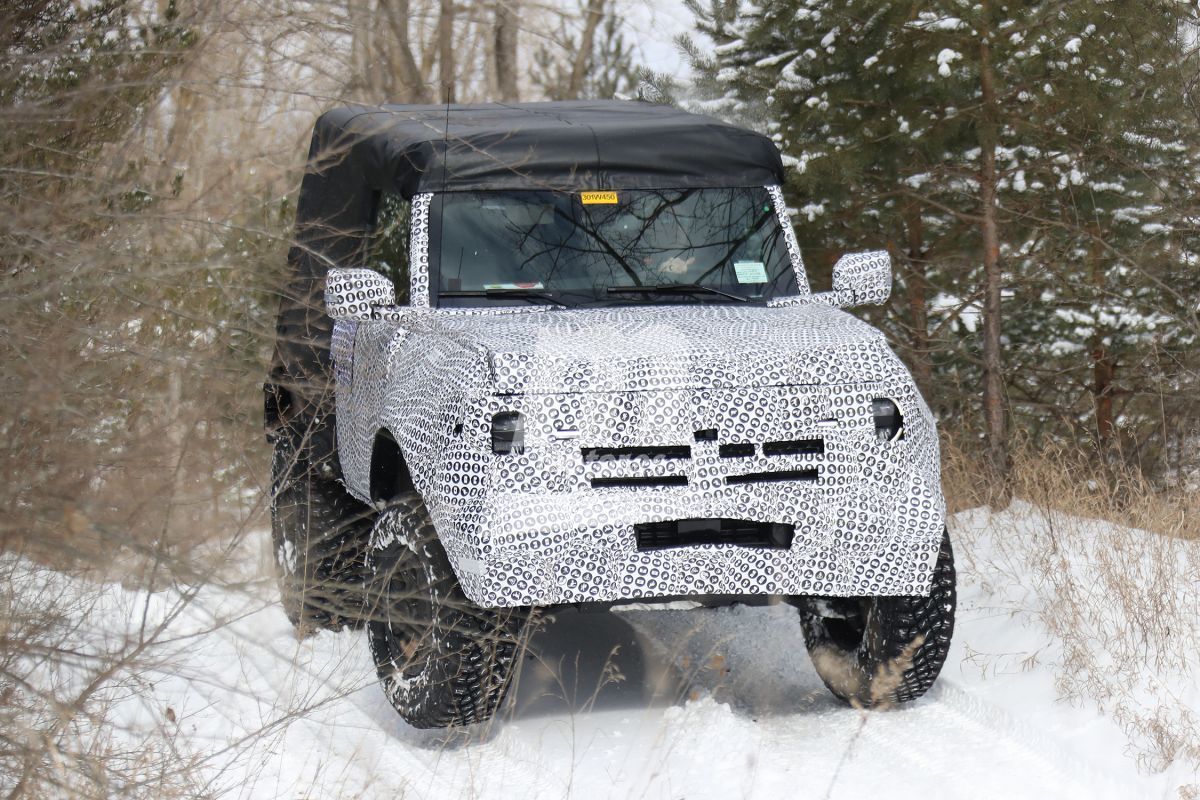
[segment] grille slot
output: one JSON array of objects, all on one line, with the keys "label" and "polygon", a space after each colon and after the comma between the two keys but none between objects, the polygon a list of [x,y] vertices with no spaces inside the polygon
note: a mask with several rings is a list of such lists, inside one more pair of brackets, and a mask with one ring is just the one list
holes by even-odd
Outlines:
[{"label": "grille slot", "polygon": [[634,524],[638,551],[657,550],[706,544],[732,544],[745,547],[772,549],[790,549],[794,535],[794,526],[786,524],[757,522],[723,518],[705,518]]},{"label": "grille slot", "polygon": [[585,463],[590,463],[607,460],[621,460],[686,459],[691,457],[691,447],[687,445],[677,446],[644,446],[622,447],[596,447],[580,448]]},{"label": "grille slot", "polygon": [[723,458],[738,458],[751,457],[755,455],[755,445],[751,443],[737,443],[733,444],[723,444],[719,446],[719,455]]},{"label": "grille slot", "polygon": [[688,486],[688,478],[684,475],[667,475],[665,476],[608,477],[592,478],[590,482],[593,488],[639,488]]},{"label": "grille slot", "polygon": [[800,455],[823,455],[825,451],[824,439],[812,439],[790,440],[767,442],[763,444],[763,454],[767,456]]},{"label": "grille slot", "polygon": [[748,473],[739,475],[731,475],[726,478],[726,484],[731,485],[777,482],[811,482],[817,480],[820,472],[815,468],[806,469]]}]

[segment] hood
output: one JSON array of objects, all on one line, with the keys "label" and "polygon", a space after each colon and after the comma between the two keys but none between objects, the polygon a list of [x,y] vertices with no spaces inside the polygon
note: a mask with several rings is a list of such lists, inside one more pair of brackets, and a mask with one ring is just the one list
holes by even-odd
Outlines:
[{"label": "hood", "polygon": [[470,349],[486,352],[497,394],[552,393],[863,383],[894,372],[898,362],[879,331],[838,309],[814,303],[782,308],[700,305],[626,307],[603,309],[441,315],[434,327]]}]

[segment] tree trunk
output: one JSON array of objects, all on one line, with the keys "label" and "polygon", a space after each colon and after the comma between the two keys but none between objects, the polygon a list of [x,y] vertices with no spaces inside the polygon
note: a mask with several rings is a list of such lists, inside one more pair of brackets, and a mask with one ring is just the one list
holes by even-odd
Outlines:
[{"label": "tree trunk", "polygon": [[368,102],[379,99],[373,96],[375,87],[374,83],[375,69],[370,20],[370,10],[367,6],[367,0],[349,0],[346,5],[351,29],[350,55],[351,59],[351,72],[349,82],[346,88],[352,99]]},{"label": "tree trunk", "polygon": [[455,102],[454,22],[456,10],[453,0],[440,0],[439,10],[437,39],[438,45],[438,81],[441,94],[439,100],[448,103]]},{"label": "tree trunk", "polygon": [[400,85],[400,90],[394,99],[401,102],[424,103],[430,102],[429,92],[413,53],[410,40],[409,19],[411,14],[409,0],[380,0],[380,4],[384,11],[392,34],[393,65]]},{"label": "tree trunk", "polygon": [[[995,152],[998,135],[998,112],[990,50],[990,30],[983,30],[980,41],[981,92],[983,105],[979,136],[981,152],[980,187],[984,272],[983,319],[983,410],[988,456],[992,468],[998,475],[1007,477],[1008,472],[1007,415],[1001,347],[1001,313],[1002,279],[998,225],[997,180]],[[986,19],[990,12],[989,4],[984,2],[983,14]]]},{"label": "tree trunk", "polygon": [[928,317],[926,255],[924,250],[923,223],[919,205],[911,203],[905,208],[905,223],[907,239],[907,296],[911,320],[910,344],[912,355],[913,375],[923,396],[929,401],[932,381]]},{"label": "tree trunk", "polygon": [[518,23],[519,17],[518,0],[498,0],[495,13],[494,42],[494,66],[498,98],[503,101],[513,101],[518,99],[517,69],[518,65]]},{"label": "tree trunk", "polygon": [[603,15],[605,0],[587,0],[584,29],[572,67],[566,98],[578,100],[584,89],[584,83],[591,65],[591,58],[595,40],[595,34]]},{"label": "tree trunk", "polygon": [[[1093,361],[1093,384],[1092,388],[1095,411],[1097,442],[1102,455],[1107,453],[1115,432],[1113,401],[1113,394],[1116,366],[1104,343],[1104,331],[1100,327],[1102,323],[1098,320],[1089,344]],[[1105,279],[1099,229],[1092,227],[1090,231],[1093,244],[1090,250],[1091,278],[1097,302],[1102,295]]]},{"label": "tree trunk", "polygon": [[1093,338],[1092,354],[1094,382],[1092,387],[1095,406],[1095,413],[1099,448],[1102,453],[1107,452],[1112,442],[1115,431],[1113,401],[1113,387],[1115,376],[1115,365],[1101,339],[1098,335]]}]

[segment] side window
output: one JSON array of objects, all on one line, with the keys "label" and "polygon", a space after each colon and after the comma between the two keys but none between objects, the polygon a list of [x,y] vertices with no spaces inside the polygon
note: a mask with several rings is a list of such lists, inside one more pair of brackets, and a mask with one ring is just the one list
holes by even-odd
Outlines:
[{"label": "side window", "polygon": [[411,204],[398,195],[387,191],[376,194],[371,234],[365,266],[389,278],[395,286],[397,305],[409,304],[410,283],[409,262],[410,219]]}]

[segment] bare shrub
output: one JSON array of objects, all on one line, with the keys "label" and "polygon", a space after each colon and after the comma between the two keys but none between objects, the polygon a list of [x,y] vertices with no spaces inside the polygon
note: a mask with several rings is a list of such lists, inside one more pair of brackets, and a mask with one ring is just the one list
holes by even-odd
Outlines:
[{"label": "bare shrub", "polygon": [[108,640],[91,626],[97,615],[111,615],[99,588],[89,592],[87,583],[11,555],[0,558],[3,587],[0,591],[0,789],[10,798],[151,798],[198,796],[195,758],[182,756],[173,746],[166,726],[131,735],[129,731],[119,733],[108,718],[114,700],[143,690],[136,675],[155,639],[153,627],[142,641]]},{"label": "bare shrub", "polygon": [[[1011,484],[1014,498],[1006,513],[987,517],[992,565],[1015,583],[1029,587],[1046,602],[1033,611],[1063,648],[1055,666],[1057,691],[1066,699],[1093,701],[1119,723],[1129,737],[1131,750],[1142,767],[1156,772],[1179,760],[1200,766],[1200,712],[1170,692],[1178,676],[1194,674],[1200,649],[1200,600],[1194,589],[1200,579],[1200,513],[1200,497],[1194,492],[1158,488],[1131,469],[1097,466],[1093,454],[1053,446],[1039,451],[1025,444],[1015,451]],[[950,442],[944,442],[944,473],[948,504],[956,511],[995,502],[994,490],[979,478],[970,458]]]},{"label": "bare shrub", "polygon": [[1165,487],[1151,480],[1133,466],[1106,464],[1092,448],[1052,443],[1039,447],[1028,441],[1018,441],[1013,448],[1012,468],[1007,490],[991,478],[980,456],[961,444],[962,438],[950,433],[942,437],[942,479],[949,513],[972,508],[997,505],[1008,492],[1040,509],[1096,519],[1176,538],[1200,539],[1200,493],[1181,487]]}]

